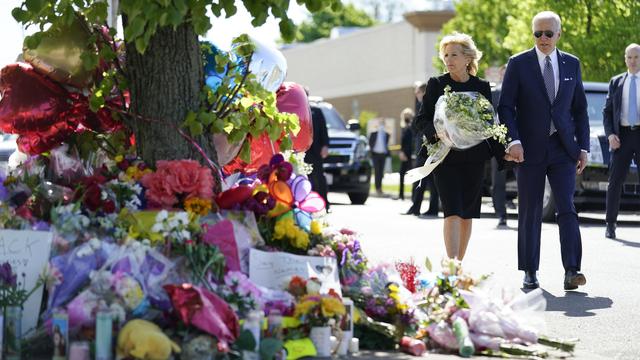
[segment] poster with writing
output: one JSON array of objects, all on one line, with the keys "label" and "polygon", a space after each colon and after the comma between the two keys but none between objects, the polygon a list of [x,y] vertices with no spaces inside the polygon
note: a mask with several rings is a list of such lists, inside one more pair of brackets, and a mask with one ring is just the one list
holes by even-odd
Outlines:
[{"label": "poster with writing", "polygon": [[291,277],[296,275],[306,279],[313,277],[317,278],[322,282],[321,293],[328,293],[331,288],[342,296],[339,280],[337,263],[335,258],[325,257],[319,257],[295,255],[282,252],[265,252],[251,248],[250,252],[249,271],[249,278],[257,284],[268,288],[280,290],[284,288]]},{"label": "poster with writing", "polygon": [[[43,271],[49,259],[52,240],[52,233],[50,232],[23,230],[0,230],[0,264],[8,262],[10,263],[15,274],[17,274],[17,281],[25,286],[28,291],[34,287],[38,278]],[[35,328],[37,324],[42,299],[43,289],[41,286],[27,301],[24,306],[22,324],[22,333],[25,334]]]}]

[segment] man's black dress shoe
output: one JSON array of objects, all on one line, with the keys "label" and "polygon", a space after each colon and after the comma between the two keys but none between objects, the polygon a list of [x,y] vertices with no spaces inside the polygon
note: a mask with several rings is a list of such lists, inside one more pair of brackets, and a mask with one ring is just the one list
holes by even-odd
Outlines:
[{"label": "man's black dress shoe", "polygon": [[418,216],[419,214],[419,213],[415,211],[411,208],[406,212],[404,213],[400,213],[403,215],[413,215]]},{"label": "man's black dress shoe", "polygon": [[565,272],[564,283],[564,290],[574,290],[581,286],[586,284],[586,278],[583,274],[578,272],[574,270],[568,270]]},{"label": "man's black dress shoe", "polygon": [[507,221],[506,216],[501,216],[499,219],[498,227],[499,226],[507,226]]},{"label": "man's black dress shoe", "polygon": [[523,282],[523,288],[526,289],[535,289],[539,287],[539,284],[536,276],[536,272],[534,271],[525,271],[525,274]]},{"label": "man's black dress shoe", "polygon": [[614,239],[616,238],[616,234],[615,232],[616,228],[616,224],[614,223],[607,223],[606,228],[605,237],[610,239]]}]

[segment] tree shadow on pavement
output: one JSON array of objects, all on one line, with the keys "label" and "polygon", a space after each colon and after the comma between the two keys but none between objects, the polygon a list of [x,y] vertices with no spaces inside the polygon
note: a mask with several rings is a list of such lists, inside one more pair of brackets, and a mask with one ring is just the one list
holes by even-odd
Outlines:
[{"label": "tree shadow on pavement", "polygon": [[610,240],[621,243],[622,245],[631,247],[640,248],[640,244],[639,242],[635,242],[617,238],[615,239],[610,239]]},{"label": "tree shadow on pavement", "polygon": [[589,297],[587,293],[575,291],[567,291],[564,296],[555,296],[543,289],[543,295],[547,302],[546,311],[562,311],[566,316],[575,317],[595,316],[596,315],[592,310],[611,308],[613,303],[612,299],[605,297]]}]

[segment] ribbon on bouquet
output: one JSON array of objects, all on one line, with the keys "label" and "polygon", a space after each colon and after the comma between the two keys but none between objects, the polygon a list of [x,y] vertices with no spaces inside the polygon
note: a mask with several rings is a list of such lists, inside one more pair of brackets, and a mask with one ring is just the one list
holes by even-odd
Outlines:
[{"label": "ribbon on bouquet", "polygon": [[440,141],[434,146],[437,146],[437,150],[433,154],[428,157],[423,166],[410,170],[406,173],[405,178],[406,183],[413,183],[422,179],[427,176],[443,161],[450,151],[452,147],[444,142]]}]

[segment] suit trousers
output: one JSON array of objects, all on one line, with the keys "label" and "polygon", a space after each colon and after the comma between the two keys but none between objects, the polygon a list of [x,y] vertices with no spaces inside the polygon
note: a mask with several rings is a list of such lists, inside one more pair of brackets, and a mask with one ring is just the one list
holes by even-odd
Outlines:
[{"label": "suit trousers", "polygon": [[384,167],[387,155],[383,153],[372,153],[372,157],[374,168],[374,179],[375,187],[376,191],[382,191],[382,181],[384,173]]},{"label": "suit trousers", "polygon": [[616,223],[620,206],[620,201],[623,185],[629,171],[632,159],[634,159],[636,164],[640,164],[640,129],[631,130],[621,126],[619,135],[620,141],[620,148],[611,152],[611,159],[609,171],[608,187],[606,197],[606,223]]},{"label": "suit trousers", "polygon": [[399,172],[400,179],[399,188],[399,198],[403,200],[405,199],[404,194],[404,179],[406,174],[408,170],[412,169],[412,164],[413,162],[410,158],[409,160],[401,162]]},{"label": "suit trousers", "polygon": [[506,170],[498,170],[498,163],[496,159],[492,157],[491,161],[492,173],[492,200],[495,212],[495,213],[499,218],[506,217]]},{"label": "suit trousers", "polygon": [[546,177],[548,179],[556,205],[556,219],[559,229],[562,262],[565,270],[580,270],[582,253],[581,237],[579,227],[577,213],[573,201],[575,189],[576,163],[567,153],[556,134],[549,138],[545,159],[541,164],[528,164],[524,163],[516,168],[516,173],[518,189],[518,270],[537,271],[539,267],[543,197]]},{"label": "suit trousers", "polygon": [[323,160],[322,160],[312,162],[313,170],[309,175],[308,173],[308,178],[312,185],[312,189],[318,193],[326,202],[326,209],[329,210],[328,192],[328,188],[323,168]]}]

